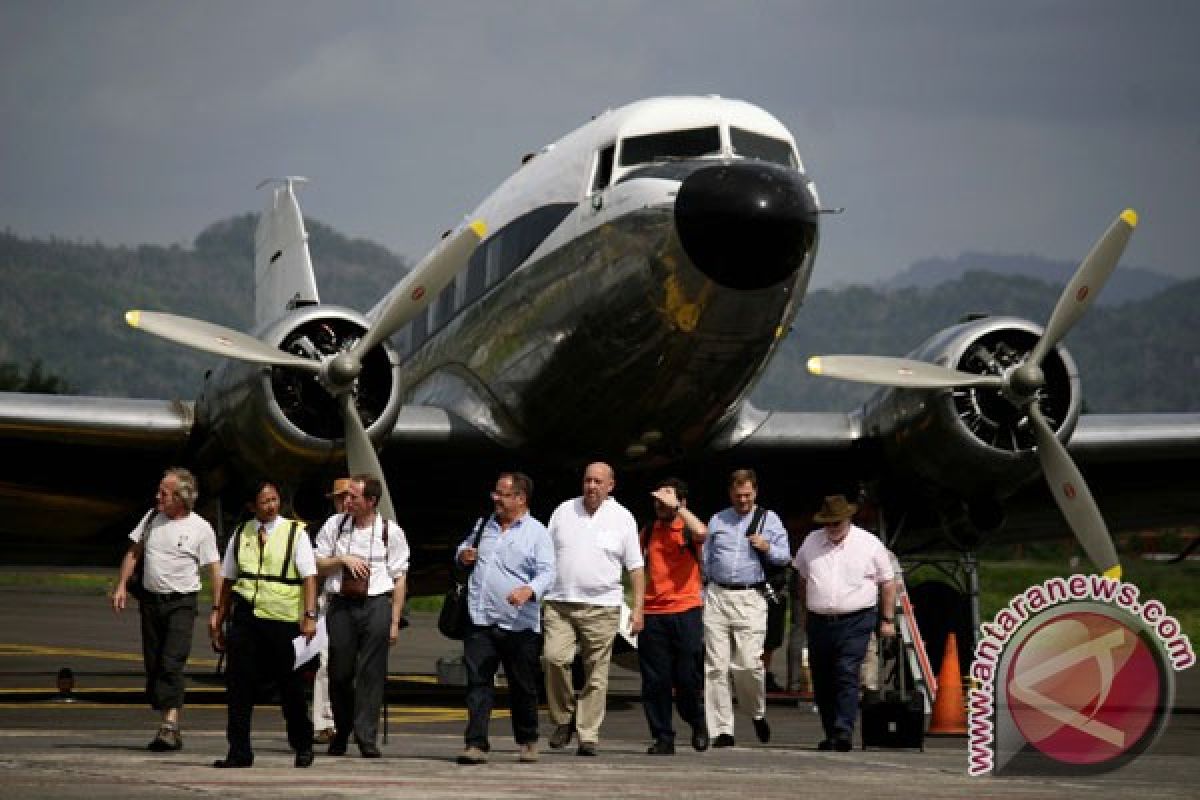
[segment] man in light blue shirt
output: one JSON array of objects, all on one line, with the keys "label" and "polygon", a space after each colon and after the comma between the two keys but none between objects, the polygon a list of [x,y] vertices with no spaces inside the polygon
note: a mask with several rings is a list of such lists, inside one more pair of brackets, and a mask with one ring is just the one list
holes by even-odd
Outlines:
[{"label": "man in light blue shirt", "polygon": [[468,610],[471,624],[464,639],[464,660],[467,676],[466,704],[470,715],[464,737],[466,746],[457,763],[470,765],[486,763],[489,748],[488,727],[494,700],[494,679],[498,664],[502,663],[509,686],[513,730],[521,762],[537,761],[537,705],[540,680],[541,627],[540,600],[556,580],[554,549],[548,530],[527,511],[533,487],[530,477],[518,472],[505,472],[498,477],[492,496],[495,512],[476,532],[472,532],[459,547],[455,556],[460,564],[472,570],[468,584]]},{"label": "man in light blue shirt", "polygon": [[708,525],[709,535],[704,547],[704,573],[708,581],[703,612],[705,643],[705,712],[713,747],[730,747],[735,744],[731,682],[740,708],[750,714],[758,740],[767,744],[771,732],[765,716],[764,666],[762,656],[767,624],[766,564],[780,566],[789,562],[790,552],[787,533],[776,513],[756,506],[757,478],[752,469],[735,470],[730,481],[731,506],[712,517]]}]

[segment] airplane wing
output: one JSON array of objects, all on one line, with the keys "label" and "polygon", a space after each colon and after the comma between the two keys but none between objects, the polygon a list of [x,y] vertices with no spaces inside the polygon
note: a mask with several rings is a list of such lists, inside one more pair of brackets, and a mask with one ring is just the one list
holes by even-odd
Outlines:
[{"label": "airplane wing", "polygon": [[[889,493],[885,502],[893,517],[890,532],[899,551],[912,552],[947,544],[945,533],[961,522],[936,505],[941,501],[936,481],[913,478],[914,470],[905,461],[907,449],[892,447],[896,440],[909,441],[910,433],[873,430],[859,412],[839,413],[772,412],[751,408],[734,422],[714,444],[731,462],[771,465],[773,484],[780,484],[783,476],[796,478],[797,490],[854,493],[878,480],[904,488]],[[1200,518],[1200,413],[1164,413],[1156,414],[1081,414],[1067,448],[1095,495],[1101,515],[1115,533],[1195,524]],[[1071,535],[1044,482],[1033,476],[1003,500],[1003,528],[987,535],[986,541],[1068,540]],[[962,445],[947,436],[941,448],[950,463],[950,454]],[[776,491],[791,492],[792,488],[778,485]],[[810,503],[815,510],[819,497],[813,497]],[[962,508],[964,520],[971,509]]]},{"label": "airplane wing", "polygon": [[4,458],[0,460],[0,520],[15,552],[25,551],[44,560],[52,544],[69,542],[77,554],[91,546],[106,554],[112,550],[111,540],[102,545],[103,533],[153,503],[152,489],[163,467],[184,455],[195,423],[194,406],[190,402],[103,397],[88,397],[0,392],[0,440],[4,440]]}]

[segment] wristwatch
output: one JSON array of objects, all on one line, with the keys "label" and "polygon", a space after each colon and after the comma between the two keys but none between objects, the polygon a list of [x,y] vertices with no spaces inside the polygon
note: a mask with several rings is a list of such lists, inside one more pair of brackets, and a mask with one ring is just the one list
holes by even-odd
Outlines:
[{"label": "wristwatch", "polygon": [[306,610],[304,613],[304,617],[308,619],[317,620],[318,616],[317,612],[312,610]]}]

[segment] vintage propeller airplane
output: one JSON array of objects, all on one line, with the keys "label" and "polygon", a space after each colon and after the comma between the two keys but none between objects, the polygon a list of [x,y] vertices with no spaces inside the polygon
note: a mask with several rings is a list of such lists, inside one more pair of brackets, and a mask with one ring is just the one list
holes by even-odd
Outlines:
[{"label": "vintage propeller airplane", "polygon": [[746,398],[801,307],[817,253],[822,207],[789,131],[769,113],[745,102],[710,96],[653,98],[608,111],[533,155],[367,313],[320,303],[292,177],[276,184],[256,235],[255,328],[250,334],[158,311],[129,311],[126,321],[135,328],[224,358],[195,402],[0,394],[0,435],[8,455],[0,469],[0,516],[14,532],[45,529],[103,531],[119,542],[158,468],[182,460],[200,471],[213,517],[230,517],[252,476],[269,475],[296,488],[296,497],[318,496],[329,477],[346,471],[384,474],[406,499],[394,509],[416,543],[416,563],[444,565],[445,552],[461,536],[496,470],[517,465],[538,477],[543,504],[576,493],[576,467],[591,458],[607,458],[632,477],[669,469],[710,478],[718,503],[726,465],[761,465],[784,512],[807,513],[831,490],[862,492],[880,510],[881,535],[900,552],[947,542],[965,551],[992,536],[1043,536],[1062,527],[1035,483],[1043,475],[1068,524],[1098,569],[1115,574],[1120,567],[1109,529],[1076,461],[1082,462],[1117,526],[1200,519],[1196,463],[1200,454],[1200,414],[1083,415],[1080,376],[1061,342],[1101,290],[1138,221],[1133,211],[1123,211],[1081,265],[1044,328],[1026,320],[984,316],[941,330],[905,359],[819,355],[809,362],[812,373],[884,385],[862,408],[840,413],[769,412],[754,408]]}]

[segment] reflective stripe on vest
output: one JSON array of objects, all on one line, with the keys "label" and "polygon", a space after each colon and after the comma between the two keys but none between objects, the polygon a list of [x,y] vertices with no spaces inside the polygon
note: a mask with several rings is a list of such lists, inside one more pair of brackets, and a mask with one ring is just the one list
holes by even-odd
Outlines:
[{"label": "reflective stripe on vest", "polygon": [[292,556],[299,523],[291,519],[287,536],[269,535],[265,549],[260,547],[257,532],[258,521],[252,520],[243,524],[237,531],[236,553],[239,573],[233,589],[252,605],[256,617],[265,619],[296,622],[301,618],[303,595],[303,579],[299,575]]}]

